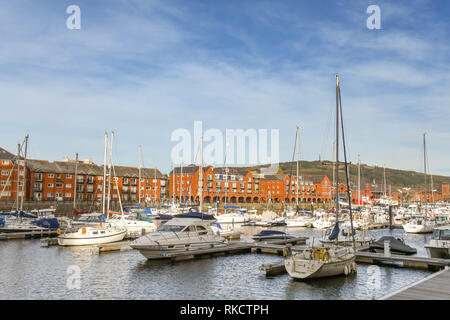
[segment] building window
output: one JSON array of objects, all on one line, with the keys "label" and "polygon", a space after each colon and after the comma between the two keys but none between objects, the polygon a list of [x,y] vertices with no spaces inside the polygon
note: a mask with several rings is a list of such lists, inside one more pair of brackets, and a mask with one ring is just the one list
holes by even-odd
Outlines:
[{"label": "building window", "polygon": [[58,188],[62,188],[63,186],[63,184],[59,183],[57,183],[56,186]]},{"label": "building window", "polygon": [[9,171],[3,171],[2,169],[2,175],[7,175],[5,176],[9,175]]},{"label": "building window", "polygon": [[54,178],[54,174],[49,173],[48,175],[47,173],[47,177],[50,178]]},{"label": "building window", "polygon": [[70,198],[71,197],[71,193],[66,193],[65,196],[66,198]]},{"label": "building window", "polygon": [[54,187],[54,184],[53,183],[49,183],[48,182],[47,187],[52,188]]},{"label": "building window", "polygon": [[53,193],[47,193],[47,198],[52,198],[53,197]]},{"label": "building window", "polygon": [[66,174],[65,177],[69,179],[73,177],[72,176],[71,174]]},{"label": "building window", "polygon": [[5,165],[9,165],[10,161],[11,160],[2,160],[2,164]]},{"label": "building window", "polygon": [[72,188],[72,185],[70,184],[66,184],[66,188]]}]

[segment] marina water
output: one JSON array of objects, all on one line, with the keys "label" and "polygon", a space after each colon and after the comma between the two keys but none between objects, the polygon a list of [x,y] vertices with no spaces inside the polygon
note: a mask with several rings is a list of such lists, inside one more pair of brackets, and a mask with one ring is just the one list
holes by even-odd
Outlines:
[{"label": "marina water", "polygon": [[[428,276],[432,272],[388,266],[373,266],[365,264],[358,264],[358,273],[354,275],[317,279],[305,282],[295,281],[287,274],[268,278],[258,268],[263,264],[280,262],[284,257],[267,254],[246,254],[230,255],[175,262],[167,261],[147,261],[138,251],[132,250],[98,254],[89,247],[42,247],[39,240],[13,240],[0,242],[0,296],[4,299],[179,299],[230,299],[245,300],[249,299],[268,300],[325,299],[375,299]],[[390,230],[379,230],[365,231],[377,239],[384,235],[391,235],[404,238],[405,243],[418,249],[417,256],[427,256],[424,245],[432,235],[405,234],[403,230],[398,229]],[[288,233],[310,237],[317,245],[321,235],[321,230],[303,229],[287,229]],[[262,230],[257,227],[241,227],[244,240]],[[74,286],[72,280],[79,270],[78,286]],[[276,229],[285,231],[284,227]]]}]

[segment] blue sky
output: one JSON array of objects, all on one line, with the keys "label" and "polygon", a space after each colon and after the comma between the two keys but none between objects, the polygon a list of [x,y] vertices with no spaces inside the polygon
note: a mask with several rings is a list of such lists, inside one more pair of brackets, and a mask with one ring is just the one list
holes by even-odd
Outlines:
[{"label": "blue sky", "polygon": [[[17,1],[0,3],[0,93],[2,105],[1,146],[13,151],[26,134],[30,134],[30,157],[38,159],[60,160],[78,152],[81,158],[92,157],[98,164],[103,162],[103,132],[112,130],[116,132],[114,155],[116,164],[138,165],[138,145],[142,145],[145,167],[159,167],[164,173],[171,169],[170,151],[177,144],[169,139],[176,128],[193,130],[194,120],[203,120],[203,129],[280,129],[280,161],[290,161],[292,156],[296,125],[301,127],[301,158],[309,160],[332,158],[333,116],[335,101],[335,72],[340,74],[349,159],[355,162],[359,153],[363,163],[422,171],[422,133],[427,132],[429,165],[432,173],[450,175],[450,3],[444,0],[376,1],[194,1],[80,1]],[[81,30],[66,29],[66,8],[73,3],[81,7]],[[366,29],[367,6],[377,4],[381,10],[381,30]]]}]

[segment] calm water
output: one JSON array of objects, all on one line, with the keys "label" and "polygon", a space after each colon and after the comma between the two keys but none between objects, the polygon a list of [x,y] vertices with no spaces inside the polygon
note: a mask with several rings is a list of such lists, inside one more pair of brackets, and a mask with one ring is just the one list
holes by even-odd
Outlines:
[{"label": "calm water", "polygon": [[[258,267],[265,263],[275,263],[283,260],[280,256],[261,254],[241,254],[179,262],[161,261],[147,261],[139,252],[132,250],[97,255],[88,248],[81,247],[71,248],[54,246],[50,247],[41,247],[39,240],[17,240],[15,241],[0,241],[0,298],[5,299],[224,299],[271,299],[275,300],[292,299],[374,299],[427,276],[431,272],[390,267],[378,267],[381,280],[379,288],[370,285],[372,270],[369,265],[359,264],[357,275],[319,279],[307,282],[294,281],[287,274],[267,279]],[[402,230],[375,230],[370,231],[377,239],[383,235],[402,236],[407,244],[417,248],[419,256],[427,256],[423,246],[431,235],[405,235]],[[70,266],[79,266],[80,274],[80,288],[69,289],[67,285],[72,273]],[[309,229],[289,230],[289,233],[318,238],[322,232]],[[260,231],[259,228],[244,227],[245,237]]]}]

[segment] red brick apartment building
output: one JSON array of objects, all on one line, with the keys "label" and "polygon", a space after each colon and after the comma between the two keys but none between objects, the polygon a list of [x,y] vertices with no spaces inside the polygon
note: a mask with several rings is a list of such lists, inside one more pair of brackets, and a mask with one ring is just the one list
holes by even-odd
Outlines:
[{"label": "red brick apartment building", "polygon": [[[269,175],[263,175],[257,172],[251,171],[242,171],[232,168],[214,168],[210,166],[203,168],[203,201],[206,203],[213,203],[217,201],[221,203],[258,203],[270,201],[273,202],[296,203],[296,177],[283,174]],[[170,171],[168,193],[169,191],[169,198],[173,198],[177,201],[183,201],[198,202],[199,198],[199,167],[195,165],[190,165],[186,167],[177,167]],[[311,176],[303,176],[299,178],[298,199],[299,203],[320,203],[327,202],[331,199],[330,180],[325,176]]]},{"label": "red brick apartment building", "polygon": [[[24,200],[51,201],[73,201],[76,193],[77,200],[101,200],[103,184],[103,166],[94,164],[91,160],[79,161],[77,166],[75,160],[66,159],[62,161],[51,162],[44,160],[26,159],[26,170],[23,170],[23,160],[17,161],[17,157],[4,149],[0,148],[1,173],[0,180],[1,187],[0,192],[5,189],[0,195],[0,200],[17,200],[17,181],[19,181],[19,198],[24,191]],[[165,198],[166,190],[166,179],[157,168],[141,168],[141,181],[139,181],[139,168],[122,166],[114,166],[115,171],[111,175],[111,201],[118,201],[120,195],[123,202],[137,202],[140,188],[141,201],[154,202],[159,202]],[[15,163],[19,163],[19,180],[17,176],[17,167]],[[77,167],[77,177],[75,183],[75,172]],[[108,181],[106,181],[106,189],[108,192]],[[22,178],[25,173],[25,179]]]}]

